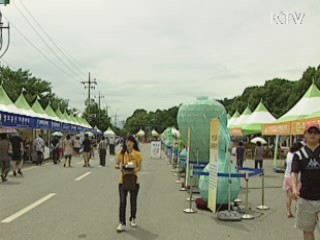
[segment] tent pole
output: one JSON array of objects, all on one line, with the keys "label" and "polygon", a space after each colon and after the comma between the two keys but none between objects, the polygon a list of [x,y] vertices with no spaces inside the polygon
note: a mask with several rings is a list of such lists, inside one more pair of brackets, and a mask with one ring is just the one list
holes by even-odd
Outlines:
[{"label": "tent pole", "polygon": [[278,153],[279,138],[279,134],[278,136],[277,134],[275,144],[274,148],[275,146],[274,152],[273,167],[276,168],[277,168],[278,156],[277,157]]}]

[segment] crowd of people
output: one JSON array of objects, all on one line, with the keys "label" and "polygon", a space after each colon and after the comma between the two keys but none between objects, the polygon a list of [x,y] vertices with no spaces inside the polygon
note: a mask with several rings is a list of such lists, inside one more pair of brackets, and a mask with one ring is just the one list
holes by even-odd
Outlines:
[{"label": "crowd of people", "polygon": [[0,135],[0,155],[1,177],[1,182],[6,182],[8,179],[8,174],[12,169],[12,176],[23,175],[22,168],[24,162],[29,161],[38,166],[43,164],[45,157],[45,152],[46,146],[48,146],[51,158],[54,164],[57,164],[63,162],[63,167],[72,167],[72,157],[82,155],[84,162],[84,167],[90,167],[90,162],[94,157],[95,148],[98,150],[99,157],[101,166],[106,166],[106,155],[109,148],[110,155],[115,155],[115,147],[117,143],[114,137],[107,138],[101,137],[98,139],[91,137],[90,139],[88,134],[85,134],[82,140],[79,135],[72,136],[68,133],[65,137],[59,136],[53,136],[47,144],[44,139],[41,132],[32,142],[30,138],[23,139],[18,132],[12,134],[2,133]]},{"label": "crowd of people", "polygon": [[[142,155],[140,151],[138,142],[132,135],[127,138],[118,141],[123,143],[121,151],[118,154],[115,168],[120,170],[120,178],[118,187],[119,193],[119,224],[116,230],[122,233],[126,228],[126,215],[127,197],[130,193],[130,200],[131,214],[129,219],[131,227],[136,227],[137,199],[140,187],[138,173],[142,167]],[[73,138],[68,134],[65,138],[54,136],[50,142],[50,147],[52,159],[54,164],[61,163],[64,156],[63,167],[71,167],[72,156],[82,154],[84,162],[83,167],[90,167],[90,162],[94,155],[95,147],[98,152],[101,166],[106,166],[106,157],[108,149],[110,150],[110,155],[115,155],[116,140],[112,138],[111,141],[105,137],[101,137],[98,143],[89,138],[88,134],[84,134],[84,139],[82,140],[78,137]],[[23,175],[22,170],[23,159],[27,150],[21,136],[18,133],[10,137],[4,133],[0,135],[0,150],[1,178],[2,182],[7,181],[7,177],[12,167],[13,177],[18,174]],[[36,158],[33,162],[37,165],[42,165],[44,160],[44,154],[46,145],[41,132],[34,141],[28,143],[28,147],[32,149],[36,154]]]}]

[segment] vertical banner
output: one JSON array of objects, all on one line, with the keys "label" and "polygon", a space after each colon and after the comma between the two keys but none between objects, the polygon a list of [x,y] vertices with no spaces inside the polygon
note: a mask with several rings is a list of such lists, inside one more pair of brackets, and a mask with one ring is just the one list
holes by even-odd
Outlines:
[{"label": "vertical banner", "polygon": [[189,186],[190,168],[190,155],[191,149],[190,151],[191,145],[191,139],[192,135],[191,131],[191,127],[189,127],[188,130],[187,148],[187,153],[186,164],[185,183],[186,186],[185,187]]},{"label": "vertical banner", "polygon": [[218,177],[219,155],[219,146],[220,126],[221,126],[220,121],[218,118],[214,118],[211,123],[210,140],[210,160],[209,179],[208,200],[208,208],[212,210],[213,213],[216,213],[217,190],[218,186]]},{"label": "vertical banner", "polygon": [[161,141],[151,141],[151,158],[155,158],[160,159],[161,157]]}]

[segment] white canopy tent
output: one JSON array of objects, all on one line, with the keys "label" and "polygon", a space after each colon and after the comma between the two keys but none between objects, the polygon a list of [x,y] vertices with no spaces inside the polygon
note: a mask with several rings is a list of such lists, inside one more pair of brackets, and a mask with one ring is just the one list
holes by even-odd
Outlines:
[{"label": "white canopy tent", "polygon": [[151,133],[153,137],[158,137],[160,135],[155,129],[154,130],[153,129]]},{"label": "white canopy tent", "polygon": [[229,128],[233,128],[240,127],[246,124],[247,122],[247,121],[252,113],[252,112],[249,107],[248,105],[247,107],[243,112],[240,117],[239,117],[232,122],[233,123],[228,126]]},{"label": "white canopy tent", "polygon": [[116,135],[114,131],[109,127],[104,133],[103,132],[104,137],[114,137]]},{"label": "white canopy tent", "polygon": [[145,136],[145,132],[141,129],[135,134],[137,137],[144,137]]}]

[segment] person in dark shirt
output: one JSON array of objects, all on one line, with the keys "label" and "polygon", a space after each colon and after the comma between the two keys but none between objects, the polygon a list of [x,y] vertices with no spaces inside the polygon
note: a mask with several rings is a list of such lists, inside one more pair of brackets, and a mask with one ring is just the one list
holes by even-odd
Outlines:
[{"label": "person in dark shirt", "polygon": [[239,146],[236,148],[236,152],[237,166],[238,168],[242,168],[243,166],[244,159],[245,155],[245,147],[243,146],[243,142],[239,142]]},{"label": "person in dark shirt", "polygon": [[88,134],[85,134],[84,137],[83,144],[82,142],[83,148],[83,153],[84,163],[84,167],[88,167],[90,166],[89,162],[91,153],[92,146],[91,145],[91,140],[90,142]]},{"label": "person in dark shirt", "polygon": [[[317,224],[317,216],[320,211],[320,148],[319,144],[320,138],[320,126],[315,122],[310,122],[306,125],[304,134],[306,145],[294,154],[292,164],[292,190],[293,198],[298,200],[297,205],[297,210],[296,227],[303,230],[304,240],[315,240],[314,230]],[[298,187],[299,181],[299,173],[300,175],[301,188]]]},{"label": "person in dark shirt", "polygon": [[21,171],[23,163],[22,157],[23,155],[23,140],[17,133],[10,138],[10,140],[12,147],[12,158],[11,156],[12,162],[13,172],[13,176],[16,176],[18,172],[19,175],[23,175],[22,171]]},{"label": "person in dark shirt", "polygon": [[52,146],[52,156],[54,164],[57,164],[60,158],[59,147],[59,138],[55,136],[54,136],[51,142]]}]

